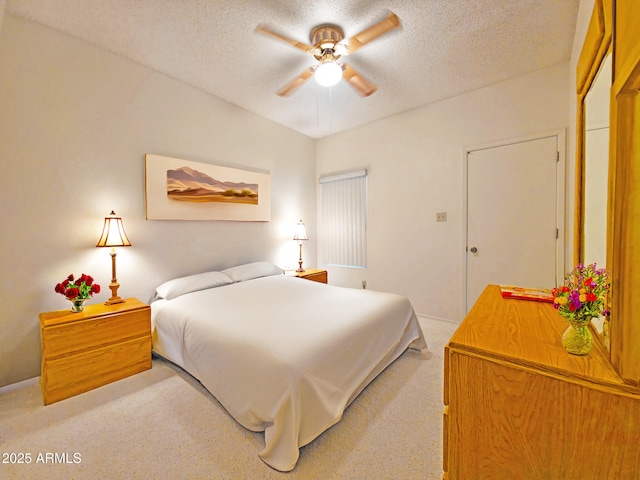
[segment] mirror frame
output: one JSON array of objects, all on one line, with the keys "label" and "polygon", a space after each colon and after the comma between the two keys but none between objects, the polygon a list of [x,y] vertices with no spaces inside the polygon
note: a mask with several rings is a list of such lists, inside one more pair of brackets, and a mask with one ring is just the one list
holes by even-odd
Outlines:
[{"label": "mirror frame", "polygon": [[[586,154],[585,150],[586,136],[586,97],[593,85],[603,63],[608,55],[612,55],[613,45],[613,0],[595,0],[594,6],[581,53],[576,66],[576,90],[577,98],[575,178],[574,256],[574,265],[584,262],[584,253],[585,185],[585,174]],[[601,334],[596,329],[592,329],[606,350],[610,351],[610,321],[606,318]],[[610,234],[609,236],[611,218],[609,205],[607,205],[607,243],[609,246]],[[609,162],[608,195],[610,204],[612,175],[611,170],[611,162]],[[609,152],[609,161],[611,158],[612,146],[610,141]],[[607,245],[607,265],[609,262],[609,249]]]},{"label": "mirror frame", "polygon": [[594,82],[599,70],[607,55],[612,53],[612,28],[613,24],[611,0],[596,0],[582,50],[576,68],[577,117],[576,121],[576,150],[575,173],[576,177],[575,196],[574,265],[580,263],[584,260],[584,244],[583,235],[584,227],[585,157],[585,142],[586,130],[585,117],[586,113],[585,104],[586,97]]},{"label": "mirror frame", "polygon": [[637,192],[640,188],[640,31],[637,27],[640,16],[640,1],[616,1],[614,12],[615,18],[614,28],[613,63],[614,77],[612,91],[610,164],[609,177],[609,198],[607,244],[607,267],[611,272],[612,285],[611,292],[612,329],[611,334],[611,363],[625,382],[640,387],[640,297],[637,293],[640,288],[640,203],[640,196]]},{"label": "mirror frame", "polygon": [[577,96],[576,161],[576,198],[574,245],[574,261],[579,264],[583,254],[582,232],[584,209],[583,194],[584,168],[585,114],[584,100],[605,56],[611,51],[613,68],[610,109],[610,132],[607,219],[607,268],[611,274],[611,288],[608,303],[611,313],[609,321],[610,359],[612,365],[625,383],[640,389],[640,297],[637,293],[640,288],[640,197],[637,193],[640,188],[640,30],[636,27],[640,17],[640,1],[595,0],[592,16],[576,71]]}]

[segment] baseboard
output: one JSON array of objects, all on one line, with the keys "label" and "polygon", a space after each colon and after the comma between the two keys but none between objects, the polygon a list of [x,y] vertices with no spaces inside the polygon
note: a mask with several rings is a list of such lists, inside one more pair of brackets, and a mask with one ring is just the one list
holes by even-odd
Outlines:
[{"label": "baseboard", "polygon": [[450,319],[437,317],[416,313],[416,315],[419,319],[432,320],[456,324],[460,324],[461,322]]},{"label": "baseboard", "polygon": [[40,377],[38,376],[12,384],[0,387],[0,395],[22,388],[38,383]]}]

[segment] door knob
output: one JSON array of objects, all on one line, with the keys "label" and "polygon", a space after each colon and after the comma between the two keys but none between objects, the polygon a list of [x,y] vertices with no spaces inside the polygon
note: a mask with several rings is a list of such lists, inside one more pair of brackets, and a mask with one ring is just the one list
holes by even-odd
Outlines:
[{"label": "door knob", "polygon": [[477,253],[478,249],[475,247],[473,247],[469,250],[473,253]]}]

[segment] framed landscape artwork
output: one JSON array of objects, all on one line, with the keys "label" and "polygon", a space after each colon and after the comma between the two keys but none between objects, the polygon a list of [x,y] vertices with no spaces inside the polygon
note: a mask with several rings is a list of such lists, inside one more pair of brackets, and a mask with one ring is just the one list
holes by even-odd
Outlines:
[{"label": "framed landscape artwork", "polygon": [[152,220],[220,220],[243,221],[270,221],[270,201],[271,187],[269,174],[150,154],[145,154],[145,176],[146,218]]}]

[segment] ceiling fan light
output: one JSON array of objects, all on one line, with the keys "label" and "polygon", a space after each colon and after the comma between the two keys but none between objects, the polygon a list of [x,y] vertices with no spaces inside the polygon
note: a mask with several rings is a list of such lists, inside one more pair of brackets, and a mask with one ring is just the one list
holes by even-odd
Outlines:
[{"label": "ceiling fan light", "polygon": [[315,79],[319,85],[327,87],[332,86],[336,84],[341,80],[342,76],[342,69],[336,62],[332,61],[328,61],[320,64],[315,72]]}]

